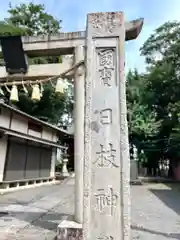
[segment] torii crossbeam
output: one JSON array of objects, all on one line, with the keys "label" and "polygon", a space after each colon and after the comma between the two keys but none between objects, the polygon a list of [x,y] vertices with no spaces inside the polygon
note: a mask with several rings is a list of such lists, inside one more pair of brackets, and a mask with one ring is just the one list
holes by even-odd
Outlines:
[{"label": "torii crossbeam", "polygon": [[[74,52],[74,48],[77,46],[84,46],[85,44],[86,31],[78,31],[76,32],[66,32],[55,35],[47,36],[49,35],[37,36],[30,36],[24,37],[22,38],[23,42],[23,46],[24,50],[27,55],[32,57],[37,56],[47,56],[60,55],[73,54]],[[141,18],[136,20],[128,22],[125,23],[126,35],[126,41],[132,40],[137,38],[137,37],[141,31],[143,24],[143,19]],[[1,47],[0,49],[0,54],[1,52]]]}]

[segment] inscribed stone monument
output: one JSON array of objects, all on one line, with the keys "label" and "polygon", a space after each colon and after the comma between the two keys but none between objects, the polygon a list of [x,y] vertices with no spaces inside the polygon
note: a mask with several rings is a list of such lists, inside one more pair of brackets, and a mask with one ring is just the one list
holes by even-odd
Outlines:
[{"label": "inscribed stone monument", "polygon": [[130,199],[129,182],[129,155],[128,132],[126,114],[127,114],[126,105],[126,93],[125,89],[124,62],[125,25],[124,20],[124,16],[122,12],[104,13],[89,14],[87,19],[86,40],[86,69],[85,92],[85,142],[84,165],[84,199],[83,232],[83,240],[130,240],[130,229],[129,220],[130,215],[129,208]]}]

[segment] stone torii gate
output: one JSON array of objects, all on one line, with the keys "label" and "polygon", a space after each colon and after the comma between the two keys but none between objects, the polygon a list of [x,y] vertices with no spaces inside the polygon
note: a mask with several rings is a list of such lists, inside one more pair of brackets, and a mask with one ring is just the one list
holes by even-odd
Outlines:
[{"label": "stone torii gate", "polygon": [[[69,78],[73,77],[75,86],[75,109],[74,113],[75,135],[75,212],[75,224],[64,223],[59,225],[59,239],[82,239],[82,227],[83,229],[83,240],[130,240],[130,234],[129,205],[130,204],[129,179],[129,158],[128,133],[126,115],[126,100],[124,63],[124,42],[129,40],[136,39],[142,29],[143,19],[139,19],[131,22],[124,22],[124,14],[121,12],[111,12],[109,13],[102,13],[88,14],[86,31],[70,33],[62,33],[57,36],[49,36],[27,37],[23,38],[23,47],[25,52],[28,56],[63,55],[74,55],[73,61],[67,60],[61,64],[30,66],[29,71],[24,77],[24,79],[43,78],[58,75],[75,64],[85,59],[85,70],[81,65],[74,73],[70,73]],[[4,79],[7,77],[4,69],[0,67],[0,79]]]}]

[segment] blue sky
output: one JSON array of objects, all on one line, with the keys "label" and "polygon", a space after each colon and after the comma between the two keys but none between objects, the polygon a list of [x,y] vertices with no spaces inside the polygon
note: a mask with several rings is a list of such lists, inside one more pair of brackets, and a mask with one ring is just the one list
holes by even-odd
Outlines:
[{"label": "blue sky", "polygon": [[[145,67],[144,60],[142,56],[140,58],[139,49],[147,38],[153,31],[153,30],[166,21],[175,20],[180,20],[180,0],[150,0],[152,1],[144,0],[126,0],[122,1],[118,0],[31,0],[33,1],[25,0],[13,0],[10,2],[14,5],[22,2],[26,3],[30,2],[37,3],[41,3],[45,4],[46,10],[50,13],[57,18],[62,20],[62,31],[73,31],[82,30],[85,28],[86,14],[91,12],[108,11],[124,11],[127,20],[132,20],[143,17],[144,19],[144,24],[143,29],[138,39],[126,43],[126,63],[127,69],[131,68],[136,68],[140,71],[144,71]],[[0,15],[2,19],[3,18],[7,17],[8,1],[1,1]]]}]

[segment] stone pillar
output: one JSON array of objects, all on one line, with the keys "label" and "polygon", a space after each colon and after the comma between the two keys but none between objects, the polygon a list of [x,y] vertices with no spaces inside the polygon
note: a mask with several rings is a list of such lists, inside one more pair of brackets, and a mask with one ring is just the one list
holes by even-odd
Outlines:
[{"label": "stone pillar", "polygon": [[[84,67],[82,66],[76,70],[74,78],[75,99],[74,118],[74,126],[75,130],[74,137],[75,165],[75,221],[78,223],[82,223],[83,213],[83,172],[84,150]],[[79,46],[75,48],[75,63],[76,63],[84,59],[84,48],[81,46]]]},{"label": "stone pillar", "polygon": [[52,149],[51,164],[50,177],[56,178],[55,177],[55,170],[56,162],[57,154],[57,150],[55,147],[53,148]]},{"label": "stone pillar", "polygon": [[7,148],[7,144],[8,146],[7,141],[7,136],[2,136],[4,137],[0,138],[0,160],[1,158],[0,163],[0,182],[4,181],[3,180],[4,174],[4,169],[6,160]]},{"label": "stone pillar", "polygon": [[125,30],[124,15],[122,12],[112,12],[110,13],[104,13],[88,14],[86,34],[86,63],[85,98],[85,141],[84,164],[84,181],[83,236],[83,240],[107,239],[110,240],[130,240],[130,188],[129,184],[130,178],[130,166],[127,119],[126,96],[125,84],[124,59]]}]

